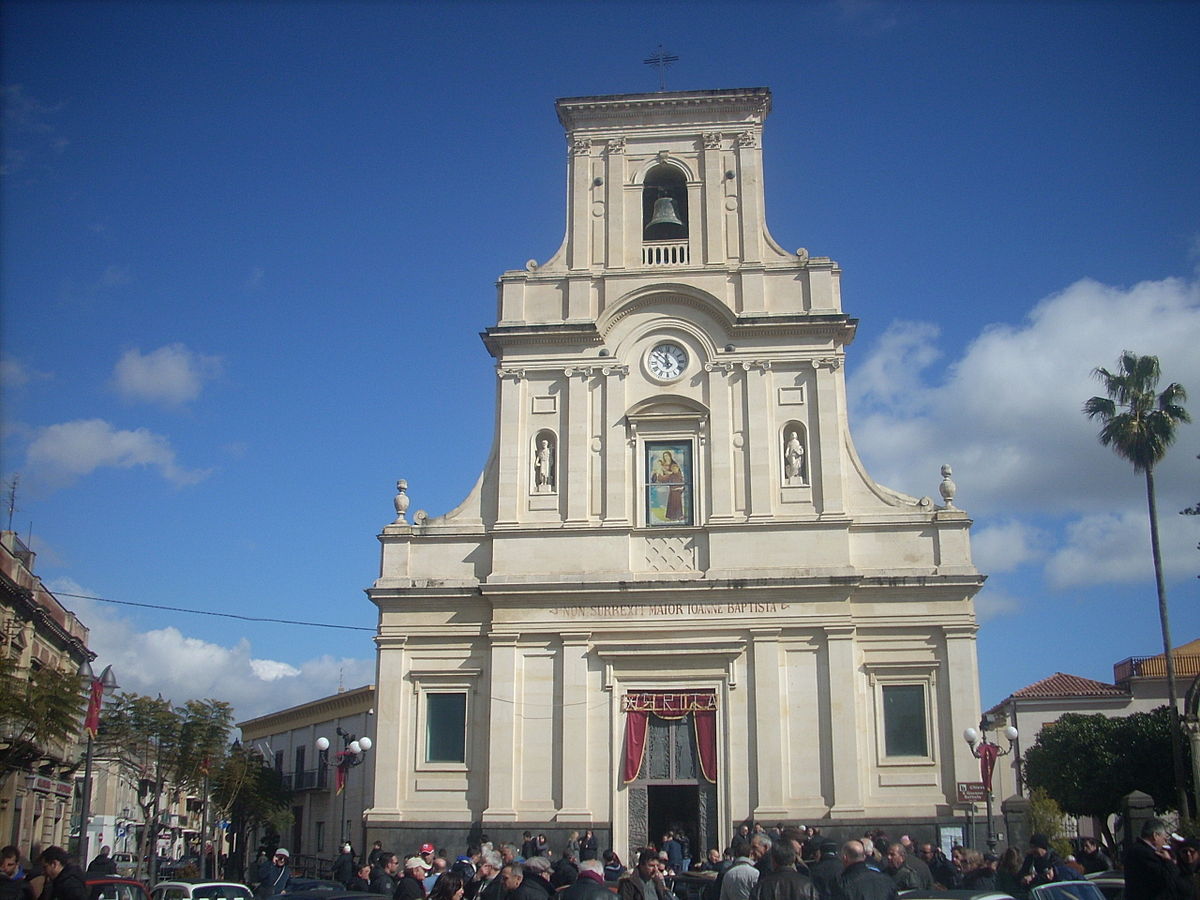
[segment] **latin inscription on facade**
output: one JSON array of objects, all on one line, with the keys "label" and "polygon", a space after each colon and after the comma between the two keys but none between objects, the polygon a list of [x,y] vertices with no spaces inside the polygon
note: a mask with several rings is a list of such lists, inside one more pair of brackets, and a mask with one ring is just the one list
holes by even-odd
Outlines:
[{"label": "latin inscription on facade", "polygon": [[784,612],[787,608],[787,603],[760,603],[660,604],[641,605],[635,604],[598,604],[573,607],[556,607],[549,610],[552,615],[563,618],[622,618],[644,616],[662,617],[667,616],[738,616],[752,614]]}]

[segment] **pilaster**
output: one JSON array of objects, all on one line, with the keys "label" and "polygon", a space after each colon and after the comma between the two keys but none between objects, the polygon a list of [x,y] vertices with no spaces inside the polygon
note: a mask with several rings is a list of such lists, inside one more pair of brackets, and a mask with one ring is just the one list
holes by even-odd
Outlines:
[{"label": "pilaster", "polygon": [[860,742],[858,702],[866,697],[855,664],[855,628],[851,625],[831,626],[826,629],[827,645],[830,722],[830,757],[833,769],[833,791],[831,815],[860,815],[864,813],[863,786],[865,779],[865,768],[862,757],[863,749]]},{"label": "pilaster", "polygon": [[488,787],[487,806],[482,815],[483,822],[501,822],[516,821],[516,727],[514,698],[516,698],[516,646],[518,634],[493,634],[489,636],[491,644],[490,665],[491,688],[489,708],[488,762],[487,781]]},{"label": "pilaster", "polygon": [[771,820],[783,818],[790,814],[785,804],[786,784],[790,760],[784,744],[782,723],[786,713],[786,697],[781,681],[779,629],[752,629],[754,680],[753,696],[756,734],[756,776],[757,794],[754,815],[756,819]]},{"label": "pilaster", "polygon": [[561,799],[562,807],[556,818],[558,822],[588,824],[595,820],[589,801],[590,768],[589,761],[589,749],[592,742],[588,729],[588,695],[589,691],[588,660],[590,633],[562,633],[562,650],[561,665],[563,714],[562,718],[563,738],[562,757],[564,761]]}]

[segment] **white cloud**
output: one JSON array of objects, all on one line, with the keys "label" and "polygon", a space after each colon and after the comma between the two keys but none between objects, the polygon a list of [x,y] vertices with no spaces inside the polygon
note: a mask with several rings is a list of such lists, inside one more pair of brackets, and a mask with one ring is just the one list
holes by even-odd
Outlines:
[{"label": "white cloud", "polygon": [[254,266],[243,283],[243,290],[252,291],[258,288],[262,285],[265,275],[265,270],[259,266]]},{"label": "white cloud", "polygon": [[1043,530],[1017,520],[1010,519],[975,529],[971,539],[973,558],[979,570],[993,574],[1009,572],[1027,563],[1043,559],[1047,556],[1052,537]]},{"label": "white cloud", "polygon": [[981,623],[1005,616],[1017,614],[1021,612],[1023,605],[1021,601],[1000,589],[985,586],[975,598],[975,608],[977,621]]},{"label": "white cloud", "polygon": [[[1150,548],[1148,513],[1144,511],[1089,515],[1067,524],[1065,545],[1048,560],[1046,571],[1050,582],[1055,588],[1113,583],[1144,583],[1149,589],[1153,584],[1153,566]],[[1176,515],[1177,510],[1159,508],[1160,541],[1166,577],[1184,577],[1195,570],[1198,563],[1195,548],[1200,537],[1200,523],[1195,518]]]},{"label": "white cloud", "polygon": [[54,484],[63,485],[103,467],[128,468],[145,466],[157,469],[164,478],[178,486],[193,484],[207,477],[209,470],[186,469],[177,464],[176,455],[167,438],[144,429],[120,430],[102,419],[89,419],[58,424],[38,429],[27,449],[26,458],[27,469],[33,476]]},{"label": "white cloud", "polygon": [[289,664],[277,661],[261,659],[250,659],[250,665],[252,670],[257,677],[266,682],[271,682],[282,678],[293,677],[300,674],[300,670]]},{"label": "white cloud", "polygon": [[[1126,463],[1096,441],[1097,425],[1081,415],[1082,402],[1101,391],[1091,372],[1095,366],[1113,366],[1122,349],[1160,357],[1164,379],[1200,389],[1200,285],[1169,278],[1118,289],[1085,279],[1040,302],[1019,325],[994,325],[984,330],[935,384],[921,373],[938,351],[933,328],[906,323],[895,325],[861,362],[850,361],[851,428],[869,470],[884,484],[916,495],[935,493],[938,465],[952,462],[958,487],[957,504],[972,513],[1011,516],[1034,512],[1057,516],[1129,510],[1144,504],[1143,483]],[[1185,505],[1196,479],[1195,459],[1200,429],[1184,426],[1178,445],[1157,469],[1161,506],[1172,509]],[[896,352],[911,357],[910,378],[901,397],[889,392],[884,374],[904,367]]]},{"label": "white cloud", "polygon": [[[99,592],[81,588],[75,581],[63,578],[48,584],[90,629],[89,647],[98,654],[95,666],[112,665],[122,690],[153,696],[160,693],[178,705],[190,699],[219,699],[230,703],[240,721],[336,693],[341,684],[350,689],[374,682],[374,659],[319,657],[294,665],[281,661],[254,657],[250,640],[244,638],[229,646],[186,636],[179,628],[172,626],[140,632],[112,604],[64,596],[69,593],[96,596]],[[285,626],[272,626],[272,633],[278,637]]]},{"label": "white cloud", "polygon": [[152,402],[175,406],[194,400],[199,396],[205,382],[219,376],[222,369],[222,360],[218,357],[198,354],[178,342],[160,348],[144,355],[136,348],[126,351],[117,362],[114,371],[114,383],[119,393],[127,400]]}]

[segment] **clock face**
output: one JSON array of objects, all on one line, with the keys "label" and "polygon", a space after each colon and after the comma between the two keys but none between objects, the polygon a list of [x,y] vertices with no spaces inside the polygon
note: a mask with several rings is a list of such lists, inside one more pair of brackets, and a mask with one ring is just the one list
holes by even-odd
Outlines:
[{"label": "clock face", "polygon": [[658,345],[651,350],[647,359],[647,367],[652,375],[659,379],[668,380],[680,377],[686,368],[688,361],[688,354],[682,347],[674,343],[666,342]]}]

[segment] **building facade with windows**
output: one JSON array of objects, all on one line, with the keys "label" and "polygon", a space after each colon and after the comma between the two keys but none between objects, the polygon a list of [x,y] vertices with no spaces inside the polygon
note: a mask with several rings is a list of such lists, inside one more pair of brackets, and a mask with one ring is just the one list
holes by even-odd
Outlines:
[{"label": "building facade with windows", "polygon": [[[16,845],[26,854],[35,846],[67,845],[72,832],[72,811],[75,789],[75,775],[81,756],[74,739],[65,742],[53,741],[36,732],[36,717],[18,714],[11,719],[0,716],[0,843]],[[83,663],[95,657],[87,646],[89,629],[48,590],[34,571],[36,554],[11,530],[0,532],[0,654],[4,659],[5,690],[10,688],[9,678],[24,682],[44,668],[74,675]],[[83,711],[81,705],[78,732],[83,732]]]},{"label": "building facade with windows", "polygon": [[567,149],[566,235],[553,258],[500,276],[497,321],[482,337],[497,366],[497,413],[491,454],[472,492],[445,516],[408,515],[408,484],[398,483],[397,520],[382,529],[381,573],[367,594],[379,608],[375,795],[366,815],[367,837],[399,849],[427,840],[453,849],[485,834],[496,842],[543,830],[557,847],[568,832],[590,828],[623,857],[670,826],[687,830],[693,847],[724,846],[740,821],[819,823],[827,829],[956,822],[956,784],[978,770],[959,733],[980,718],[973,597],[984,580],[970,559],[968,516],[954,505],[950,468],[928,461],[933,501],[877,485],[856,454],[847,418],[844,359],[858,323],[842,310],[838,264],[826,257],[784,249],[765,225],[762,142],[772,94],[757,88],[574,98],[556,103]]},{"label": "building facade with windows", "polygon": [[[339,778],[338,765],[344,758],[347,742],[373,736],[375,687],[367,685],[238,723],[243,745],[257,749],[265,764],[277,770],[293,795],[291,832],[278,836],[301,869],[323,872],[323,864],[337,856],[341,843],[349,838],[356,852],[363,850],[363,810],[370,806],[375,766],[374,754],[368,751],[343,770],[345,778]],[[246,863],[251,863],[257,844],[252,841]],[[317,742],[323,737],[329,743],[324,751]]]}]

